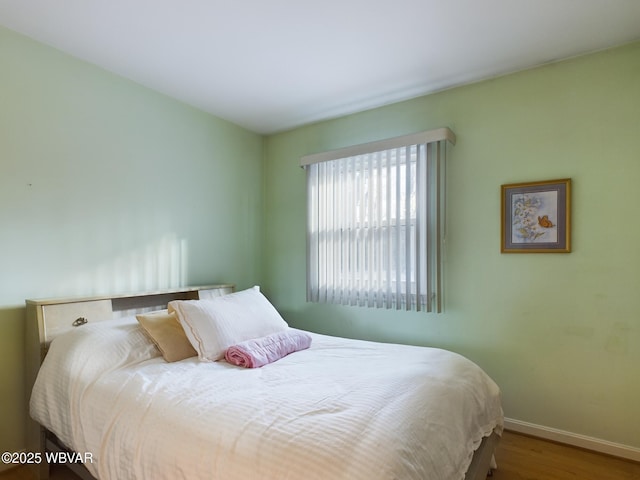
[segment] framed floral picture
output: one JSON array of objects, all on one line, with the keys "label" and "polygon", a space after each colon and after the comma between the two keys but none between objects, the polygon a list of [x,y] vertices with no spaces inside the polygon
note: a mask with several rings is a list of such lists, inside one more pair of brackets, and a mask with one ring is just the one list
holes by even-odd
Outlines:
[{"label": "framed floral picture", "polygon": [[502,208],[501,219],[501,253],[567,253],[571,252],[570,239],[570,201],[571,179],[508,184],[501,186],[501,204]]}]

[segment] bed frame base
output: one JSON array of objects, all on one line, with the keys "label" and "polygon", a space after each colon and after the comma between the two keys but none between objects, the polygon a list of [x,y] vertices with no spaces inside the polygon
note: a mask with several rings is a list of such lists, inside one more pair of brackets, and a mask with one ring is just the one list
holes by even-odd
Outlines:
[{"label": "bed frame base", "polygon": [[475,452],[469,468],[465,476],[465,480],[485,480],[487,477],[492,475],[492,468],[496,468],[494,456],[494,453],[500,438],[495,431],[491,435],[484,438],[481,444]]},{"label": "bed frame base", "polygon": [[[54,434],[47,431],[45,445],[47,452],[69,453],[73,454],[73,452],[62,445]],[[82,463],[78,462],[76,463],[64,463],[65,468],[70,470],[82,480],[96,480]]]}]

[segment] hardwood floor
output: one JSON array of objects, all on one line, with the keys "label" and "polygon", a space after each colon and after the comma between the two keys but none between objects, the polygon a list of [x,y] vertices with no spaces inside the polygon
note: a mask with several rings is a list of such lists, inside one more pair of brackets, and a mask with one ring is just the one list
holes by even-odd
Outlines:
[{"label": "hardwood floor", "polygon": [[498,467],[493,473],[492,480],[640,480],[640,463],[633,462],[577,448],[511,432],[505,432],[501,440],[495,455]]},{"label": "hardwood floor", "polygon": [[[0,473],[0,480],[33,480],[34,478],[30,471],[25,468],[19,467],[17,468]],[[78,476],[61,465],[55,465],[50,470],[50,475],[49,480],[80,480]]]},{"label": "hardwood floor", "polygon": [[[511,432],[505,432],[496,451],[496,458],[498,466],[490,480],[640,480],[640,463],[637,463],[531,437]],[[0,480],[33,480],[26,469],[20,468],[0,473]],[[78,480],[77,476],[60,466],[56,466],[51,475],[50,480]]]}]

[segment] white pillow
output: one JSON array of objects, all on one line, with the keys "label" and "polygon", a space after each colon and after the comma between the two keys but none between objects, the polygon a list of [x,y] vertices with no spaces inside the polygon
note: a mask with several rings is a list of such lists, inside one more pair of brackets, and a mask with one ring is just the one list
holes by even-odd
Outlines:
[{"label": "white pillow", "polygon": [[289,329],[288,325],[276,310],[256,286],[250,289],[210,299],[197,300],[173,301],[168,304],[169,312],[175,311],[188,339],[198,354],[200,360],[209,361],[216,361],[222,359],[227,348],[239,342],[261,337]]}]

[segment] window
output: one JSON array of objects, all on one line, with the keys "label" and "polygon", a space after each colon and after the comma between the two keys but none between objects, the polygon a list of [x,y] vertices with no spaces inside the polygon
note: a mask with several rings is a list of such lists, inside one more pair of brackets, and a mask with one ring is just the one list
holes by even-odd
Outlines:
[{"label": "window", "polygon": [[308,218],[307,241],[307,301],[392,308],[421,311],[442,311],[442,247],[444,236],[444,183],[446,142],[455,143],[455,135],[447,127],[372,143],[303,157],[301,161],[307,172]]}]

